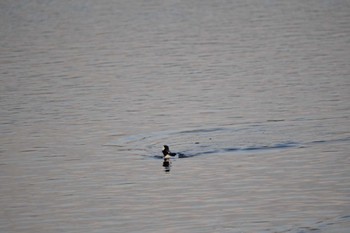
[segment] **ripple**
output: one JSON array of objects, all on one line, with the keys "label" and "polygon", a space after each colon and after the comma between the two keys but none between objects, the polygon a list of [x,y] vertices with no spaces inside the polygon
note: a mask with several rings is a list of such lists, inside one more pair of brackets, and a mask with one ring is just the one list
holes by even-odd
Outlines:
[{"label": "ripple", "polygon": [[283,137],[281,132],[288,131],[288,129],[275,126],[271,126],[271,122],[264,124],[258,124],[242,125],[234,127],[220,127],[206,128],[184,129],[169,131],[160,131],[144,134],[130,135],[121,137],[116,140],[104,145],[116,147],[118,151],[127,152],[157,159],[162,158],[160,151],[163,145],[166,144],[170,146],[172,151],[177,153],[179,158],[186,158],[206,155],[228,153],[261,153],[272,150],[276,151],[315,146],[319,144],[349,141],[350,137],[325,139],[319,139],[312,141],[304,141],[300,138],[294,138],[289,135]]},{"label": "ripple", "polygon": [[162,158],[160,152],[160,148],[165,144],[169,145],[174,152],[178,153],[178,158],[185,158],[222,153],[262,152],[268,150],[278,150],[298,147],[302,144],[296,141],[282,139],[277,141],[272,137],[273,133],[269,132],[266,133],[266,129],[262,128],[267,126],[257,124],[253,124],[249,126],[245,125],[236,127],[219,127],[211,128],[181,129],[177,131],[161,131],[144,134],[132,135],[121,137],[116,140],[104,145],[105,146],[113,146],[123,152],[128,151],[131,153],[156,158]]},{"label": "ripple", "polygon": [[347,216],[339,216],[334,218],[330,218],[318,221],[314,223],[310,223],[310,225],[308,226],[301,226],[288,229],[281,231],[278,232],[280,233],[306,233],[325,232],[331,232],[326,230],[331,230],[328,228],[332,227],[336,228],[338,225],[347,224],[350,222],[350,215],[345,215]]}]

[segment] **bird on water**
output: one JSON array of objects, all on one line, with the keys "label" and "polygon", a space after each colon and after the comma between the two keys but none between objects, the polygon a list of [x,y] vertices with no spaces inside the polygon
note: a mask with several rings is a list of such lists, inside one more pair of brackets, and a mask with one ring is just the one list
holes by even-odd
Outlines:
[{"label": "bird on water", "polygon": [[172,153],[167,145],[164,145],[163,148],[162,152],[164,157],[168,155],[171,156],[175,156],[176,154],[177,153]]},{"label": "bird on water", "polygon": [[170,159],[171,157],[176,155],[176,153],[172,153],[167,145],[164,145],[163,148],[162,152],[163,154],[163,166],[165,167],[169,167],[171,163]]}]

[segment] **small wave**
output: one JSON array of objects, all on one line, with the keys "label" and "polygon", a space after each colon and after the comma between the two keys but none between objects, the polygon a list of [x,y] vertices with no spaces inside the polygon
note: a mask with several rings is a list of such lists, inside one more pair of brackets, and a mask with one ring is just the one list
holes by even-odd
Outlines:
[{"label": "small wave", "polygon": [[327,232],[331,232],[330,228],[335,229],[339,228],[342,229],[342,225],[344,224],[348,225],[350,222],[350,215],[346,215],[344,216],[339,216],[334,218],[330,218],[318,221],[314,223],[312,223],[308,226],[301,226],[288,229],[282,231],[278,231],[278,233],[306,233]]},{"label": "small wave", "polygon": [[190,133],[188,134],[199,133],[207,133],[212,132],[226,130],[223,128],[212,128],[208,129],[199,129],[189,130],[181,131],[178,133],[182,134],[186,134]]},{"label": "small wave", "polygon": [[252,146],[241,149],[244,151],[261,150],[278,149],[288,148],[295,147],[299,144],[294,142],[289,142],[287,143],[278,143],[273,145],[267,146],[266,145],[260,146]]},{"label": "small wave", "polygon": [[306,144],[315,144],[330,143],[346,142],[350,141],[350,137],[343,137],[345,138],[340,138],[325,140],[318,140],[312,141]]}]

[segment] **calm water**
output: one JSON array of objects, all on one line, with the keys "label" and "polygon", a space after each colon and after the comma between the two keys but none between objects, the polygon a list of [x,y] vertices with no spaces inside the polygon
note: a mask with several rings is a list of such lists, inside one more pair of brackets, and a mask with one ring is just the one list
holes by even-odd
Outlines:
[{"label": "calm water", "polygon": [[[185,0],[147,1],[23,0],[19,1],[1,1],[0,6],[0,193],[0,231],[8,233],[20,232],[51,233],[167,232],[204,233],[245,232],[287,233],[350,232],[350,1],[346,0],[243,0],[233,1]],[[160,157],[163,143],[188,158],[174,158],[169,172],[165,172]]]}]

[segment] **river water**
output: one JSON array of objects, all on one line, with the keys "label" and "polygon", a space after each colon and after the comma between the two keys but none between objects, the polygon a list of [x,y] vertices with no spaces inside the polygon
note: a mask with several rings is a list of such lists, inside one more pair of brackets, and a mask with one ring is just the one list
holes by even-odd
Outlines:
[{"label": "river water", "polygon": [[[24,0],[0,2],[0,114],[0,231],[8,233],[20,232],[51,233],[168,232],[203,233],[248,232],[309,233],[328,232],[344,233],[350,230],[350,2],[346,0],[240,0],[234,1],[185,0],[114,1],[70,0]],[[169,170],[162,167],[161,151],[164,143],[184,158],[173,158]]]}]

